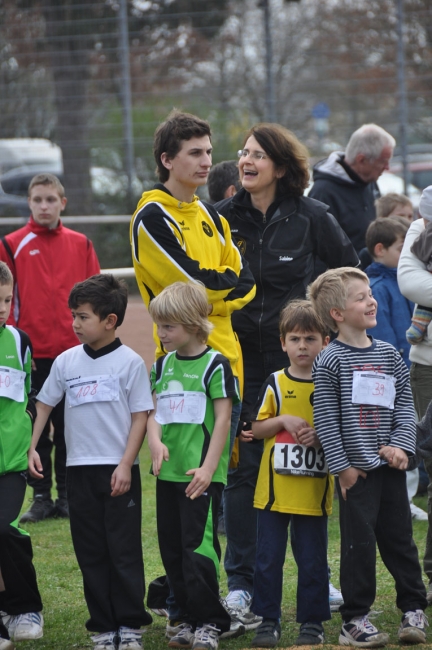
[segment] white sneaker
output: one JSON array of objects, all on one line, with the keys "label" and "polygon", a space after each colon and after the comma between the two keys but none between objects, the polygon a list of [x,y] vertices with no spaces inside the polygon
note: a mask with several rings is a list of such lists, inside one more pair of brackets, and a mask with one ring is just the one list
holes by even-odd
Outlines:
[{"label": "white sneaker", "polygon": [[339,591],[330,581],[329,586],[329,597],[330,611],[334,612],[339,610],[340,606],[344,603],[341,591]]},{"label": "white sneaker", "polygon": [[3,623],[7,629],[10,637],[15,641],[40,639],[43,635],[43,617],[41,613],[35,612],[14,615],[3,615]]},{"label": "white sneaker", "polygon": [[220,634],[220,638],[224,639],[227,638],[236,638],[244,634],[245,634],[246,629],[244,625],[237,617],[233,610],[229,610],[225,600],[223,598],[219,598],[221,603],[230,616],[231,620],[230,625],[230,629],[224,633]]},{"label": "white sneaker", "polygon": [[105,632],[92,636],[91,638],[94,643],[93,650],[117,650],[117,632]]},{"label": "white sneaker", "polygon": [[157,615],[158,616],[164,617],[168,618],[168,613],[167,609],[161,608],[151,608],[151,611]]},{"label": "white sneaker", "polygon": [[6,639],[2,637],[0,637],[0,650],[15,650],[16,646],[14,644],[10,639]]},{"label": "white sneaker", "polygon": [[413,519],[420,521],[427,521],[428,519],[428,514],[423,510],[414,504],[414,503],[410,502],[410,507],[412,518]]},{"label": "white sneaker", "polygon": [[381,632],[371,623],[366,615],[362,617],[354,617],[348,622],[342,624],[339,640],[339,645],[348,645],[358,647],[372,648],[385,646],[389,641],[389,635]]},{"label": "white sneaker", "polygon": [[191,648],[193,644],[194,640],[194,633],[191,625],[187,622],[183,622],[176,626],[176,633],[171,637],[167,647],[174,648]]},{"label": "white sneaker", "polygon": [[143,650],[142,635],[144,632],[144,630],[136,629],[128,628],[130,627],[120,626],[118,633],[118,650]]},{"label": "white sneaker", "polygon": [[426,642],[426,636],[425,627],[429,625],[427,618],[422,610],[417,610],[413,611],[409,611],[404,614],[398,633],[398,637],[403,643],[416,644],[422,644]]},{"label": "white sneaker", "polygon": [[255,629],[262,623],[262,617],[256,615],[250,611],[250,606],[252,601],[252,597],[246,590],[234,590],[229,592],[225,600],[227,609],[231,616],[239,621],[244,625],[246,631]]},{"label": "white sneaker", "polygon": [[218,648],[219,633],[220,631],[215,625],[211,624],[205,624],[201,627],[197,627],[194,637],[194,641],[192,646],[192,650],[217,650]]},{"label": "white sneaker", "polygon": [[225,599],[226,604],[229,609],[234,608],[241,609],[245,611],[249,611],[252,600],[252,596],[245,590],[234,590],[230,591]]}]

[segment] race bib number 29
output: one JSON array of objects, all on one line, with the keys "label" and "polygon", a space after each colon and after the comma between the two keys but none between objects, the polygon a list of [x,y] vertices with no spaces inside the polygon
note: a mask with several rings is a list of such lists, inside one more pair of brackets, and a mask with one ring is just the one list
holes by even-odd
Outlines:
[{"label": "race bib number 29", "polygon": [[276,436],[274,451],[274,468],[276,473],[286,475],[305,476],[309,477],[322,478],[326,476],[328,471],[323,449],[321,448],[310,447],[296,443],[292,435],[285,431],[281,431]]}]

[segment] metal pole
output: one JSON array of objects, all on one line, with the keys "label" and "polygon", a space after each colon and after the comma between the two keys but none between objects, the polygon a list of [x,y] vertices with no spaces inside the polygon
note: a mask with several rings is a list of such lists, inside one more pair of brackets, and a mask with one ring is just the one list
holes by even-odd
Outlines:
[{"label": "metal pole", "polygon": [[258,6],[263,8],[264,12],[265,50],[266,48],[266,121],[271,122],[276,122],[276,102],[273,69],[273,57],[271,32],[270,0],[260,0]]},{"label": "metal pole", "polygon": [[397,0],[397,30],[398,36],[397,59],[398,96],[399,109],[400,131],[403,175],[404,187],[404,193],[407,194],[408,177],[407,156],[407,129],[408,125],[407,108],[407,99],[405,79],[405,56],[403,38],[404,17],[403,0]]},{"label": "metal pole", "polygon": [[132,181],[135,175],[134,164],[134,150],[133,127],[132,112],[131,89],[129,58],[128,20],[127,11],[127,0],[120,0],[118,16],[119,36],[119,53],[121,72],[120,88],[123,120],[123,135],[125,158],[125,165],[128,182],[128,199],[129,209],[133,209]]}]

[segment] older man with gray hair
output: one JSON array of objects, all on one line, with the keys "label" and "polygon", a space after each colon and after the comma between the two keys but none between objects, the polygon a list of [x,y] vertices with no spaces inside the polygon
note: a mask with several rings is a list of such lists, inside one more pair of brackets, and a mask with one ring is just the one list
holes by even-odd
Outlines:
[{"label": "older man with gray hair", "polygon": [[335,151],[326,159],[317,163],[313,172],[314,184],[309,194],[310,197],[326,203],[358,253],[365,245],[365,234],[368,226],[376,217],[374,202],[380,195],[376,181],[389,166],[396,140],[382,128],[374,124],[365,124],[351,135],[345,152]]}]

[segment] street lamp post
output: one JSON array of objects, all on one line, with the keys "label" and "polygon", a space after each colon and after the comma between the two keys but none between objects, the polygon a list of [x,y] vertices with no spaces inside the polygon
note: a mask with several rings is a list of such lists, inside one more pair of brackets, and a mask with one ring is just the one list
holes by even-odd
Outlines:
[{"label": "street lamp post", "polygon": [[[263,9],[266,61],[266,99],[265,103],[266,107],[266,112],[265,119],[269,122],[277,122],[276,107],[276,98],[273,67],[273,48],[271,32],[271,15],[270,0],[259,0],[257,6]],[[300,2],[300,0],[285,0],[285,2]]]}]

